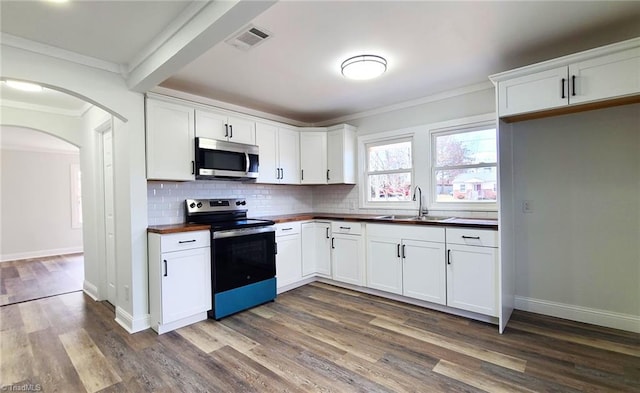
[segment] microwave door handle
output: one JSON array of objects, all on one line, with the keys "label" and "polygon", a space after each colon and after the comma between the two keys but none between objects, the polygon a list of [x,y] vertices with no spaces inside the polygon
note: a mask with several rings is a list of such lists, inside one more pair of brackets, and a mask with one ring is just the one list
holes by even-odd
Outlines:
[{"label": "microwave door handle", "polygon": [[250,165],[250,163],[249,154],[245,152],[246,168],[246,173],[249,173]]}]

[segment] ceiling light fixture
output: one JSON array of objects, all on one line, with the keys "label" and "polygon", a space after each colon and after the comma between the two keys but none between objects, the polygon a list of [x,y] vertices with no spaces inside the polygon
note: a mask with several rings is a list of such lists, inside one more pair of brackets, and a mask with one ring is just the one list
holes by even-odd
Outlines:
[{"label": "ceiling light fixture", "polygon": [[37,84],[33,83],[26,82],[13,80],[4,80],[5,84],[10,87],[16,89],[24,91],[35,92],[41,92],[43,89],[43,87]]},{"label": "ceiling light fixture", "polygon": [[383,74],[387,68],[387,61],[382,57],[374,55],[360,55],[349,58],[341,64],[342,74],[349,79],[362,80],[373,79]]}]

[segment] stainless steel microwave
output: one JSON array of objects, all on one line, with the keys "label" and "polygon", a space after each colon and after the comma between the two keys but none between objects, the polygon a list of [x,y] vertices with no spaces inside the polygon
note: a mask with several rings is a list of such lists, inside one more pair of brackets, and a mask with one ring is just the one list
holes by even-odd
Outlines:
[{"label": "stainless steel microwave", "polygon": [[258,178],[259,154],[259,150],[258,146],[197,137],[195,143],[196,173],[196,179],[216,179],[239,180],[249,180]]}]

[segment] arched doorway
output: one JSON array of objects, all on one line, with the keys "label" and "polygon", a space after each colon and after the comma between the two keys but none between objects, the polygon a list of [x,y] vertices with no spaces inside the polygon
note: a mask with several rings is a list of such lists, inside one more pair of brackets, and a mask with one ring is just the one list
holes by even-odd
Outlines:
[{"label": "arched doorway", "polygon": [[[82,222],[84,261],[84,275],[81,288],[96,300],[109,300],[113,305],[117,303],[116,291],[115,244],[114,225],[113,148],[112,115],[84,101],[55,90],[46,89],[49,99],[39,97],[30,102],[28,96],[11,94],[3,87],[2,124],[18,126],[24,131],[29,129],[33,133],[48,134],[76,145],[79,153],[78,167],[82,172],[81,193],[86,195],[75,216],[77,221]],[[88,274],[100,279],[88,279]],[[109,165],[104,165],[106,155]],[[107,220],[111,225],[106,227]]]}]

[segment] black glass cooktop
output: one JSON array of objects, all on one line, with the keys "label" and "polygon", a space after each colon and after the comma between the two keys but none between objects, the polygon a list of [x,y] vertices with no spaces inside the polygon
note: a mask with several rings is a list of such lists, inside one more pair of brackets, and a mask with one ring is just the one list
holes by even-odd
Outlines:
[{"label": "black glass cooktop", "polygon": [[214,231],[228,230],[235,229],[247,228],[265,226],[274,225],[275,223],[270,220],[248,219],[239,219],[235,220],[226,221],[211,223],[211,229]]}]

